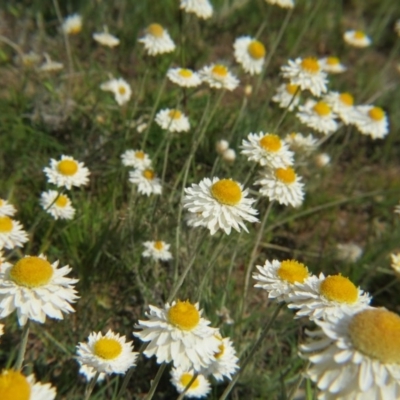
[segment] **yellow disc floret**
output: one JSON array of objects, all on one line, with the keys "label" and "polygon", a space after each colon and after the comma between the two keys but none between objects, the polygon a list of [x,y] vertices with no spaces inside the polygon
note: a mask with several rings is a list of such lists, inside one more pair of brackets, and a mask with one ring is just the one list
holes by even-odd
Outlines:
[{"label": "yellow disc floret", "polygon": [[[180,382],[181,383],[183,387],[185,387],[190,383],[193,378],[193,375],[189,373],[186,372],[181,375]],[[194,389],[198,387],[199,385],[199,378],[197,377],[190,386],[190,389]]]},{"label": "yellow disc floret", "polygon": [[78,170],[78,163],[73,160],[65,159],[61,161],[57,164],[57,169],[62,175],[71,176],[76,174]]},{"label": "yellow disc floret", "polygon": [[218,347],[218,352],[214,354],[214,357],[218,359],[219,358],[221,358],[225,351],[225,347],[223,343],[223,341]]},{"label": "yellow disc floret", "polygon": [[118,87],[118,91],[120,95],[125,95],[126,93],[126,87],[121,85],[121,86]]},{"label": "yellow disc floret", "polygon": [[341,93],[339,96],[340,101],[347,106],[353,106],[354,102],[354,98],[353,97],[350,93],[346,92],[345,93]]},{"label": "yellow disc floret", "polygon": [[147,31],[148,33],[157,38],[158,38],[162,37],[164,33],[164,29],[163,28],[160,24],[155,23],[148,25]]},{"label": "yellow disc floret", "polygon": [[268,134],[266,135],[260,139],[259,143],[262,148],[267,151],[272,152],[276,152],[280,150],[282,146],[281,140],[280,139],[277,135],[273,134]]},{"label": "yellow disc floret", "polygon": [[182,117],[182,113],[178,110],[177,109],[173,109],[171,110],[170,110],[168,114],[171,119],[180,119]]},{"label": "yellow disc floret", "polygon": [[193,74],[191,70],[182,68],[182,69],[179,70],[179,75],[184,78],[188,78],[192,77]]},{"label": "yellow disc floret", "polygon": [[362,31],[355,31],[354,34],[354,38],[358,40],[361,40],[365,38],[366,36],[364,32]]},{"label": "yellow disc floret", "polygon": [[154,244],[154,248],[158,250],[162,250],[164,246],[162,241],[156,241]]},{"label": "yellow disc floret", "polygon": [[0,233],[7,233],[12,231],[13,227],[13,222],[11,218],[7,216],[3,216],[1,217],[0,218]]},{"label": "yellow disc floret", "polygon": [[327,116],[330,114],[331,114],[331,109],[329,105],[324,102],[320,101],[321,102],[316,103],[313,108],[314,112],[318,114],[318,115],[322,117]]},{"label": "yellow disc floret", "polygon": [[281,262],[281,264],[277,271],[277,275],[282,279],[292,284],[297,283],[295,282],[303,283],[305,279],[309,277],[309,273],[307,267],[303,264],[295,260],[286,260]]},{"label": "yellow disc floret", "polygon": [[265,46],[259,41],[255,40],[251,42],[248,47],[248,52],[251,57],[256,60],[258,60],[264,57],[266,53],[266,51]]},{"label": "yellow disc floret", "polygon": [[333,275],[326,278],[322,282],[320,286],[320,293],[325,296],[328,300],[343,303],[351,304],[355,303],[358,299],[358,291],[355,285],[347,278],[340,275]]},{"label": "yellow disc floret", "polygon": [[153,170],[145,169],[147,170],[144,170],[142,174],[144,178],[145,177],[148,180],[153,180],[155,178],[155,174]]},{"label": "yellow disc floret", "polygon": [[31,387],[25,376],[23,376],[20,372],[11,370],[4,370],[0,375],[0,400],[31,400]]},{"label": "yellow disc floret", "polygon": [[145,153],[142,151],[136,151],[135,153],[135,157],[138,159],[143,160],[145,157]]},{"label": "yellow disc floret", "polygon": [[384,119],[385,115],[384,111],[379,107],[374,107],[368,111],[368,116],[369,114],[370,118],[376,121],[380,121]]},{"label": "yellow disc floret", "polygon": [[49,283],[53,275],[53,268],[50,263],[46,260],[39,257],[31,256],[22,259],[17,262],[10,270],[9,275],[12,281],[21,286],[32,288],[43,286]]},{"label": "yellow disc floret", "polygon": [[55,205],[61,208],[63,208],[68,205],[68,200],[67,196],[63,195],[59,195],[59,196],[55,202]]},{"label": "yellow disc floret", "polygon": [[230,179],[222,179],[212,185],[210,189],[211,195],[220,203],[226,205],[233,206],[239,203],[242,197],[242,191],[238,183]]},{"label": "yellow disc floret", "polygon": [[326,63],[329,65],[333,66],[341,64],[340,63],[340,61],[338,57],[335,57],[331,56],[326,59]]},{"label": "yellow disc floret", "polygon": [[0,201],[0,207],[4,205],[4,202],[1,198]]},{"label": "yellow disc floret", "polygon": [[388,364],[400,364],[400,316],[385,309],[370,309],[359,312],[355,315],[350,322],[348,328],[348,333],[355,348],[362,353],[383,363]]},{"label": "yellow disc floret", "polygon": [[228,74],[228,70],[226,66],[220,64],[216,64],[212,69],[212,74],[217,77],[220,78],[225,78]]},{"label": "yellow disc floret", "polygon": [[95,342],[93,348],[93,352],[99,357],[106,360],[111,360],[117,358],[121,354],[122,350],[122,346],[118,340],[112,338],[104,337]]},{"label": "yellow disc floret", "polygon": [[286,168],[277,168],[275,171],[275,175],[277,179],[286,184],[290,184],[296,181],[296,176],[295,172],[292,167],[288,167]]},{"label": "yellow disc floret", "polygon": [[316,58],[310,57],[311,58],[306,58],[301,61],[301,65],[302,69],[310,73],[318,73],[320,70],[320,66],[318,61]]},{"label": "yellow disc floret", "polygon": [[286,90],[289,94],[294,95],[295,95],[299,88],[299,86],[298,85],[288,84],[286,86]]},{"label": "yellow disc floret", "polygon": [[182,301],[178,300],[175,305],[171,306],[167,314],[169,322],[173,325],[182,330],[189,331],[196,327],[200,320],[200,314],[196,307],[188,301]]}]

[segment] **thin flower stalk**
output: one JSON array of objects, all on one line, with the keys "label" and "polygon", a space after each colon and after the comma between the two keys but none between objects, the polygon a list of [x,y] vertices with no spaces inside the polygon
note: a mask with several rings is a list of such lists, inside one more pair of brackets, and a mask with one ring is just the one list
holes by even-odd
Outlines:
[{"label": "thin flower stalk", "polygon": [[21,340],[21,344],[20,345],[16,362],[14,367],[16,371],[20,371],[22,368],[22,366],[25,356],[27,344],[29,333],[30,319],[28,319],[23,329]]}]

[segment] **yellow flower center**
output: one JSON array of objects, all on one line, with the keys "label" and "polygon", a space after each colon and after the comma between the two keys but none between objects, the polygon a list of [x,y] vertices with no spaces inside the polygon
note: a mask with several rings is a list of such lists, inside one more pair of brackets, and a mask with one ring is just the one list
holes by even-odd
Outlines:
[{"label": "yellow flower center", "polygon": [[212,69],[212,74],[217,76],[219,78],[224,78],[228,75],[228,71],[227,67],[223,65],[217,64]]},{"label": "yellow flower center", "polygon": [[68,203],[68,198],[64,195],[60,195],[57,199],[55,203],[55,205],[61,208],[64,208]]},{"label": "yellow flower center", "polygon": [[225,347],[223,343],[223,341],[218,347],[218,352],[214,354],[214,357],[218,359],[219,358],[221,358],[225,351]]},{"label": "yellow flower center", "polygon": [[160,24],[155,23],[148,25],[147,31],[149,34],[157,38],[158,38],[162,37],[164,33],[164,29],[163,28]]},{"label": "yellow flower center", "polygon": [[343,103],[347,106],[353,106],[354,102],[354,100],[353,96],[349,93],[345,92],[346,93],[341,93],[339,96],[340,101]]},{"label": "yellow flower center", "polygon": [[179,75],[184,78],[188,78],[192,77],[193,73],[192,71],[188,69],[183,69],[183,68],[179,70]]},{"label": "yellow flower center", "polygon": [[295,94],[298,90],[299,86],[297,85],[287,84],[286,86],[286,90],[289,94],[294,95],[295,95]]},{"label": "yellow flower center", "polygon": [[364,32],[360,31],[356,31],[355,33],[354,31],[354,38],[360,40],[365,39],[366,36]]},{"label": "yellow flower center", "polygon": [[103,337],[95,342],[93,349],[94,352],[97,356],[106,360],[111,360],[117,358],[121,354],[122,350],[122,346],[119,341],[113,338]]},{"label": "yellow flower center", "polygon": [[200,314],[196,307],[188,301],[182,301],[178,300],[168,311],[168,319],[171,324],[177,327],[182,330],[190,331],[197,326],[200,320]]},{"label": "yellow flower center", "polygon": [[154,171],[146,169],[147,170],[144,170],[142,175],[148,180],[153,180],[155,178],[155,174]]},{"label": "yellow flower center", "polygon": [[376,121],[380,121],[384,119],[385,114],[381,107],[374,107],[368,111],[368,114],[370,118]]},{"label": "yellow flower center", "polygon": [[268,134],[266,135],[260,139],[259,143],[262,148],[267,151],[272,152],[276,152],[280,150],[282,146],[281,140],[280,139],[277,135],[273,134]]},{"label": "yellow flower center", "polygon": [[135,157],[142,160],[145,158],[145,153],[142,151],[136,151],[135,153]]},{"label": "yellow flower center", "polygon": [[280,278],[292,284],[297,283],[295,282],[303,283],[305,279],[309,277],[309,273],[307,267],[303,264],[295,260],[286,260],[282,261],[277,273]]},{"label": "yellow flower center", "polygon": [[211,194],[218,202],[225,205],[234,206],[239,203],[242,197],[242,191],[238,183],[230,179],[222,179],[215,183],[210,187]]},{"label": "yellow flower center", "polygon": [[156,241],[154,244],[154,248],[158,250],[162,250],[164,246],[162,241]]},{"label": "yellow flower center", "polygon": [[35,288],[46,285],[51,279],[53,275],[53,268],[50,263],[46,260],[39,257],[30,256],[24,258],[20,260],[11,268],[9,273],[11,280],[15,282],[17,285],[26,287],[31,288]]},{"label": "yellow flower center", "polygon": [[120,95],[125,95],[127,91],[126,92],[126,87],[121,85],[121,86],[118,87],[118,91]]},{"label": "yellow flower center", "polygon": [[322,117],[327,116],[331,113],[331,109],[329,105],[324,102],[320,101],[321,102],[316,103],[313,108],[314,112],[318,114],[318,115]]},{"label": "yellow flower center", "polygon": [[383,363],[388,364],[400,364],[400,316],[385,309],[370,309],[359,312],[355,315],[350,322],[348,328],[348,333],[355,348],[362,353]]},{"label": "yellow flower center", "polygon": [[180,119],[182,117],[182,113],[178,110],[177,109],[173,109],[171,110],[170,110],[168,114],[171,119]]},{"label": "yellow flower center", "polygon": [[296,176],[295,172],[292,167],[288,167],[286,168],[277,168],[275,171],[275,175],[277,179],[286,184],[290,184],[296,181]]},{"label": "yellow flower center", "polygon": [[320,293],[325,296],[328,300],[335,301],[341,303],[353,304],[357,301],[358,297],[358,291],[356,287],[349,279],[344,277],[341,275],[335,275],[326,277],[320,286]]},{"label": "yellow flower center", "polygon": [[339,65],[340,63],[340,61],[338,57],[328,57],[326,60],[326,62],[327,64],[332,66]]},{"label": "yellow flower center", "polygon": [[0,400],[31,400],[31,388],[29,383],[27,380],[20,372],[11,370],[3,370],[0,376]]},{"label": "yellow flower center", "polygon": [[61,161],[57,164],[57,169],[62,175],[71,176],[76,174],[78,170],[78,164],[77,162],[73,160],[66,159]]},{"label": "yellow flower center", "polygon": [[4,202],[1,198],[0,201],[0,207],[4,205]]},{"label": "yellow flower center", "polygon": [[[181,383],[183,387],[186,387],[190,382],[193,378],[193,375],[185,372],[186,373],[183,373],[180,379],[180,383]],[[199,385],[199,378],[197,377],[193,382],[190,387],[190,389],[194,389],[198,387]]]},{"label": "yellow flower center", "polygon": [[247,48],[249,54],[253,59],[258,60],[264,57],[266,53],[266,51],[265,47],[260,41],[254,40],[249,44],[248,49]]},{"label": "yellow flower center", "polygon": [[311,58],[306,58],[301,61],[301,65],[302,69],[310,73],[314,74],[319,72],[320,70],[320,66],[318,60],[315,58],[309,57]]},{"label": "yellow flower center", "polygon": [[7,216],[2,216],[4,217],[0,217],[0,233],[8,233],[12,231],[13,227],[13,223],[12,219]]},{"label": "yellow flower center", "polygon": [[76,34],[80,33],[82,28],[80,24],[76,24],[71,26],[70,27],[68,30],[68,34],[72,35],[76,35]]}]

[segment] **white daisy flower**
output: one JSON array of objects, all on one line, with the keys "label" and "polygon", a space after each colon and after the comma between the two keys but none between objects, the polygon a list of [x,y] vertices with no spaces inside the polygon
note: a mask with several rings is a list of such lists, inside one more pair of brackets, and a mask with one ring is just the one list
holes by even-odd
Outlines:
[{"label": "white daisy flower", "polygon": [[28,235],[23,228],[22,224],[15,220],[14,220],[7,216],[0,216],[0,249],[6,248],[7,249],[12,249],[16,247],[23,247],[23,244],[29,240]]},{"label": "white daisy flower", "polygon": [[1,249],[0,251],[0,272],[4,270],[4,269],[9,267],[13,265],[12,264],[4,260],[6,259],[3,257],[3,253]]},{"label": "white daisy flower", "polygon": [[385,112],[382,108],[371,105],[364,105],[360,106],[356,106],[356,110],[358,113],[358,118],[355,123],[359,131],[363,134],[368,135],[373,139],[381,139],[385,137],[389,132],[389,125],[388,118]]},{"label": "white daisy flower", "polygon": [[6,400],[24,399],[29,400],[54,400],[56,396],[56,389],[48,383],[44,384],[35,381],[34,375],[24,376],[21,372],[9,369],[5,369],[0,372],[0,398]]},{"label": "white daisy flower", "polygon": [[[95,369],[91,367],[86,365],[80,364],[79,373],[84,376],[87,382],[91,381],[94,377],[96,375],[96,371]],[[106,375],[105,373],[100,373],[97,379],[97,383],[98,383],[104,380]]]},{"label": "white daisy flower", "polygon": [[333,111],[331,107],[326,102],[322,101],[317,102],[313,100],[308,100],[304,106],[299,106],[299,110],[296,114],[300,121],[306,125],[311,128],[326,135],[335,132],[339,126],[336,120],[337,116]]},{"label": "white daisy flower", "polygon": [[383,308],[372,308],[361,311],[357,314],[345,315],[341,318],[324,321],[315,321],[322,330],[318,332],[305,332],[314,339],[300,347],[303,357],[309,359],[311,366],[307,372],[308,377],[315,382],[321,391],[318,399],[324,399],[387,400],[400,398],[400,316]]},{"label": "white daisy flower", "polygon": [[82,28],[82,17],[78,14],[74,14],[69,16],[63,21],[62,28],[64,32],[68,35],[75,35],[81,32]]},{"label": "white daisy flower", "polygon": [[95,41],[104,46],[106,46],[112,48],[117,46],[120,44],[120,40],[115,36],[106,31],[103,32],[99,32],[95,33],[94,32],[92,36]]},{"label": "white daisy flower", "polygon": [[138,40],[140,42],[144,44],[144,47],[148,55],[153,56],[159,54],[168,53],[174,51],[176,47],[173,41],[167,31],[160,24],[154,23],[146,27],[146,32],[144,36]]},{"label": "white daisy flower", "polygon": [[183,114],[180,110],[176,109],[170,109],[166,109],[160,110],[157,114],[155,118],[155,122],[163,129],[167,130],[171,132],[186,132],[190,130],[190,125],[188,117]]},{"label": "white daisy flower", "polygon": [[341,63],[339,57],[330,56],[320,59],[319,58],[319,62],[322,70],[329,73],[333,74],[337,74],[345,72],[347,69],[347,67]]},{"label": "white daisy flower", "polygon": [[[242,185],[230,179],[221,179],[214,177],[213,179],[205,178],[198,184],[194,184],[190,187],[185,189],[185,195],[183,201],[183,205],[193,216],[192,222],[194,227],[201,226],[205,226],[210,230],[210,234],[213,235],[220,229],[229,235],[232,228],[239,232],[241,228],[248,232],[244,222],[245,220],[251,223],[259,221],[255,216],[259,212],[251,206],[256,200],[247,198],[248,190],[244,190]],[[193,219],[197,216],[197,222]]]},{"label": "white daisy flower", "polygon": [[355,123],[358,118],[356,110],[354,106],[354,98],[350,93],[346,92],[341,93],[337,92],[330,92],[324,96],[323,101],[330,106],[333,112],[337,114],[343,122],[346,125]]},{"label": "white daisy flower", "polygon": [[13,216],[16,212],[17,211],[15,207],[6,200],[2,199],[0,199],[0,217],[9,216]]},{"label": "white daisy flower", "polygon": [[85,185],[89,182],[89,178],[90,173],[88,168],[84,167],[83,162],[76,161],[73,157],[69,156],[62,155],[61,160],[57,161],[53,159],[50,160],[50,167],[45,167],[43,171],[44,171],[47,177],[49,183],[55,184],[58,187],[64,187],[69,190],[74,186],[77,187]]},{"label": "white daisy flower", "polygon": [[136,360],[139,354],[133,351],[133,342],[126,342],[126,337],[115,333],[110,330],[103,336],[101,332],[93,332],[89,335],[87,343],[79,343],[77,347],[77,361],[82,364],[92,368],[97,372],[108,374],[116,373],[117,374],[123,374],[130,368],[136,365]]},{"label": "white daisy flower", "polygon": [[286,260],[281,262],[277,260],[272,260],[272,262],[266,260],[263,266],[258,265],[256,266],[259,272],[253,274],[253,278],[259,282],[253,286],[268,291],[268,297],[274,299],[279,302],[285,301],[288,302],[288,295],[293,292],[295,283],[303,283],[310,275],[307,267],[303,264],[295,260]]},{"label": "white daisy flower", "polygon": [[331,158],[329,154],[325,153],[318,153],[314,158],[314,162],[317,167],[322,168],[323,168],[330,164],[331,160]]},{"label": "white daisy flower", "polygon": [[211,17],[213,13],[213,9],[212,5],[209,0],[180,0],[180,8],[188,13],[193,13],[198,17],[203,19],[207,19]]},{"label": "white daisy flower", "polygon": [[163,241],[147,241],[143,243],[143,245],[146,249],[142,254],[142,256],[147,258],[151,258],[154,260],[158,260],[167,261],[171,259],[172,259],[172,255],[170,251],[169,252],[170,245]]},{"label": "white daisy flower", "polygon": [[166,303],[163,309],[150,305],[150,311],[146,314],[147,320],[140,320],[135,327],[141,331],[132,333],[143,341],[149,343],[143,353],[148,357],[156,356],[158,364],[173,362],[174,368],[181,368],[186,371],[192,369],[197,372],[211,364],[215,359],[214,355],[219,349],[220,341],[215,337],[216,329],[208,326],[211,322],[201,317],[202,311],[199,311],[198,303],[192,304],[188,301],[179,301],[170,304]]},{"label": "white daisy flower", "polygon": [[78,280],[65,277],[72,269],[67,266],[58,269],[58,260],[51,265],[43,255],[37,256],[27,256],[18,261],[15,265],[4,268],[0,271],[0,318],[5,318],[15,310],[17,311],[18,320],[20,325],[25,325],[28,319],[31,319],[41,323],[45,322],[46,316],[57,319],[63,319],[63,313],[69,313],[74,311],[70,304],[75,302],[78,297],[73,286]]},{"label": "white daisy flower", "polygon": [[150,167],[151,165],[151,161],[147,153],[142,152],[144,151],[138,150],[127,150],[121,155],[122,163],[125,166],[132,167],[136,169],[143,170]]},{"label": "white daisy flower", "polygon": [[367,47],[371,45],[372,41],[363,31],[349,30],[344,33],[343,37],[344,41],[352,46],[356,47],[361,48]]},{"label": "white daisy flower", "polygon": [[242,36],[244,37],[237,38],[234,43],[234,55],[236,60],[243,68],[247,72],[251,75],[257,74],[261,73],[262,69],[265,59],[266,50],[264,45],[259,41],[249,36]]},{"label": "white daisy flower", "polygon": [[262,166],[266,166],[270,168],[283,168],[293,164],[294,160],[294,154],[289,149],[287,144],[276,135],[271,133],[265,133],[261,132],[257,134],[250,133],[248,136],[248,141],[244,140],[242,142],[242,149],[241,153],[247,156],[249,161],[254,161],[258,163]]},{"label": "white daisy flower", "polygon": [[286,84],[282,84],[276,89],[276,94],[272,97],[272,101],[279,103],[280,108],[288,108],[289,106],[289,111],[293,111],[298,104],[300,100],[300,91],[298,85]]},{"label": "white daisy flower", "polygon": [[341,243],[336,245],[336,256],[338,259],[342,261],[354,263],[358,261],[361,257],[363,253],[363,248],[358,245],[355,243]]},{"label": "white daisy flower", "polygon": [[301,90],[309,90],[314,95],[318,97],[327,91],[327,74],[323,71],[319,62],[316,58],[309,57],[311,58],[298,58],[294,61],[290,60],[288,62],[289,65],[281,67],[282,75],[290,80],[290,84],[300,86]]},{"label": "white daisy flower", "polygon": [[167,77],[174,83],[182,87],[198,87],[201,83],[201,79],[198,73],[186,68],[170,68],[167,73]]},{"label": "white daisy flower", "polygon": [[63,64],[55,61],[51,60],[50,56],[46,53],[44,54],[45,60],[45,62],[37,69],[42,72],[51,72],[58,71],[64,68]]},{"label": "white daisy flower", "polygon": [[59,194],[59,192],[52,190],[46,192],[42,192],[40,200],[40,204],[44,210],[48,213],[55,219],[73,219],[75,212],[74,206],[73,208],[71,201],[67,195],[63,194]]},{"label": "white daisy flower", "polygon": [[[184,397],[193,398],[203,398],[207,396],[211,390],[211,387],[209,382],[205,376],[199,373],[196,378],[186,392]],[[187,371],[180,368],[171,368],[171,382],[179,393],[183,393],[187,386],[192,380],[194,376],[194,371],[192,370]]]},{"label": "white daisy flower", "polygon": [[134,184],[138,186],[138,191],[140,194],[144,194],[148,196],[151,194],[158,194],[158,195],[162,193],[162,188],[160,179],[156,177],[155,172],[151,169],[138,170],[129,171],[129,181]]},{"label": "white daisy flower", "polygon": [[239,84],[239,80],[231,73],[227,67],[221,64],[211,64],[213,65],[203,67],[199,73],[203,81],[207,83],[211,88],[221,89],[225,89],[231,91],[235,89]]},{"label": "white daisy flower", "polygon": [[131,98],[132,92],[130,85],[122,78],[112,79],[100,85],[100,89],[105,91],[109,91],[113,93],[115,97],[116,102],[121,106],[128,102]]},{"label": "white daisy flower", "polygon": [[316,150],[317,146],[317,141],[315,137],[311,134],[305,136],[300,133],[292,132],[285,137],[284,141],[293,151],[298,152],[302,154],[307,155],[311,153]]},{"label": "white daisy flower", "polygon": [[221,155],[223,160],[229,163],[230,163],[234,162],[236,158],[236,154],[235,150],[228,148],[230,149],[225,150]]},{"label": "white daisy flower", "polygon": [[274,5],[276,5],[282,8],[293,8],[294,6],[294,0],[266,0],[267,3]]},{"label": "white daisy flower", "polygon": [[36,53],[32,51],[30,51],[30,52],[26,54],[22,54],[21,61],[23,66],[28,68],[32,68],[38,64],[41,60],[41,57]]},{"label": "white daisy flower", "polygon": [[258,190],[262,196],[268,197],[270,201],[277,200],[279,204],[290,205],[294,207],[298,207],[302,204],[304,197],[304,189],[303,191],[304,184],[300,182],[301,178],[297,176],[292,167],[285,167],[287,168],[265,169],[260,175],[260,179],[254,183],[262,187]]},{"label": "white daisy flower", "polygon": [[371,297],[361,289],[356,287],[349,279],[339,275],[334,275],[326,277],[322,273],[318,276],[312,276],[301,283],[296,284],[293,292],[289,294],[289,308],[298,309],[296,316],[299,317],[308,316],[310,320],[319,319],[325,319],[330,317],[337,318],[341,317],[345,313],[354,313],[369,307]]},{"label": "white daisy flower", "polygon": [[225,151],[229,149],[229,142],[226,140],[222,139],[216,142],[216,150],[219,155],[222,155]]}]

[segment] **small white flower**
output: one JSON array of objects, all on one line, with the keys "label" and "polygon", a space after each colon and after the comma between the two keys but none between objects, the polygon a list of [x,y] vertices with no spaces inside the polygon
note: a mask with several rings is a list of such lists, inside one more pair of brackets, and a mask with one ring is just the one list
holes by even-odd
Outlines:
[{"label": "small white flower", "polygon": [[115,36],[106,31],[102,32],[99,32],[95,33],[94,32],[92,36],[95,41],[104,46],[106,46],[112,48],[117,46],[120,44],[120,40]]},{"label": "small white flower", "polygon": [[288,144],[293,151],[298,152],[302,155],[307,155],[313,152],[317,147],[317,141],[312,134],[305,136],[300,133],[292,132],[285,137],[284,142]]},{"label": "small white flower", "polygon": [[124,166],[133,167],[134,169],[143,170],[150,167],[151,165],[151,161],[147,153],[142,152],[144,151],[138,150],[127,150],[121,155],[122,163]]},{"label": "small white flower", "polygon": [[130,85],[122,78],[112,79],[100,85],[100,89],[114,93],[115,99],[120,106],[121,106],[128,102],[131,98],[132,92]]},{"label": "small white flower", "polygon": [[400,253],[396,253],[395,255],[394,253],[390,255],[391,257],[391,266],[394,271],[400,274]]},{"label": "small white flower", "polygon": [[75,211],[74,207],[72,206],[71,201],[67,195],[63,194],[53,190],[50,190],[46,192],[42,192],[40,200],[40,204],[44,210],[48,213],[55,219],[71,219],[74,217]]},{"label": "small white flower", "polygon": [[7,216],[13,216],[16,212],[17,211],[15,207],[6,200],[2,199],[0,199],[0,217]]},{"label": "small white flower", "polygon": [[167,73],[167,77],[174,83],[182,87],[198,87],[201,83],[201,79],[198,73],[186,68],[170,68]]},{"label": "small white flower", "polygon": [[180,8],[187,12],[188,13],[193,13],[198,17],[203,19],[207,19],[211,17],[213,13],[213,8],[209,0],[180,0]]},{"label": "small white flower", "polygon": [[234,162],[236,158],[236,154],[235,150],[228,148],[230,149],[225,150],[222,154],[222,159],[227,162],[230,163]]},{"label": "small white flower", "polygon": [[337,92],[330,92],[324,96],[323,101],[331,107],[333,112],[337,114],[343,122],[346,125],[355,123],[359,118],[356,110],[354,106],[354,98],[350,93],[346,92],[341,93]]},{"label": "small white flower", "polygon": [[[96,370],[92,367],[86,365],[80,364],[79,373],[85,376],[86,381],[88,382],[92,380],[96,374]],[[98,383],[104,380],[106,375],[105,373],[100,373],[97,379],[97,383]]]},{"label": "small white flower", "polygon": [[211,64],[213,65],[203,67],[199,72],[202,79],[205,82],[212,88],[221,89],[225,89],[231,91],[235,89],[239,84],[239,80],[231,73],[227,67],[221,64]]},{"label": "small white flower", "polygon": [[348,68],[341,63],[339,58],[331,56],[320,59],[319,61],[322,70],[332,74],[337,74],[345,72]]},{"label": "small white flower", "polygon": [[345,42],[355,47],[362,48],[367,47],[371,45],[372,41],[363,31],[349,30],[344,33],[343,37]]},{"label": "small white flower", "polygon": [[358,261],[361,257],[363,253],[363,248],[358,245],[354,243],[339,243],[341,244],[337,244],[336,248],[337,250],[336,255],[338,259],[344,261],[354,263]]},{"label": "small white flower", "polygon": [[138,186],[138,191],[140,194],[144,194],[148,196],[151,194],[158,194],[158,195],[162,193],[162,188],[160,179],[156,177],[155,172],[151,169],[146,169],[142,170],[138,169],[139,170],[129,171],[129,181],[134,184]]},{"label": "small white flower", "polygon": [[176,109],[171,109],[167,108],[167,109],[160,110],[157,114],[155,118],[155,122],[163,129],[167,130],[171,132],[186,132],[190,130],[190,125],[188,117],[181,112],[180,110]]},{"label": "small white flower", "polygon": [[64,20],[62,27],[63,31],[68,35],[74,35],[79,33],[82,29],[82,17],[78,14],[74,14],[69,16]]},{"label": "small white flower", "polygon": [[29,68],[31,68],[35,66],[41,61],[41,57],[36,53],[32,51],[28,52],[30,53],[24,54],[23,53],[21,61],[23,66]]},{"label": "small white flower", "polygon": [[172,255],[170,251],[169,252],[170,245],[163,241],[147,241],[143,243],[143,245],[146,249],[142,254],[142,256],[147,258],[151,258],[154,260],[158,260],[167,261],[171,259],[172,259]]},{"label": "small white flower", "polygon": [[44,54],[45,60],[45,62],[39,67],[39,71],[44,72],[52,72],[60,70],[64,67],[62,63],[57,62],[53,61],[47,53]]},{"label": "small white flower", "polygon": [[282,8],[293,8],[294,6],[294,0],[266,0],[267,3],[274,5],[276,5]]},{"label": "small white flower", "polygon": [[249,36],[242,36],[244,37],[237,38],[234,43],[234,54],[236,61],[242,65],[243,69],[251,75],[257,74],[261,73],[265,58],[266,50],[264,45],[259,41]]},{"label": "small white flower", "polygon": [[331,158],[329,154],[325,153],[320,153],[316,155],[314,159],[315,165],[320,168],[323,168],[330,164],[331,160]]},{"label": "small white flower", "polygon": [[26,232],[23,228],[22,224],[17,221],[12,219],[8,216],[0,216],[0,250],[4,248],[8,249],[12,249],[16,247],[23,247],[23,244],[29,240],[28,236]]},{"label": "small white flower", "polygon": [[153,56],[159,54],[168,53],[174,51],[176,47],[173,41],[167,31],[160,24],[154,23],[146,27],[146,32],[144,36],[138,40],[140,42],[144,44],[144,47],[148,55]]},{"label": "small white flower", "polygon": [[357,115],[357,119],[355,123],[359,131],[363,134],[368,135],[373,139],[381,139],[385,137],[389,132],[389,124],[387,116],[385,112],[382,108],[371,105],[364,105],[362,106],[356,106]]},{"label": "small white flower", "polygon": [[282,84],[276,89],[276,94],[272,97],[272,101],[279,103],[280,108],[288,108],[289,106],[289,111],[293,111],[298,104],[300,100],[300,91],[299,86],[290,84]]},{"label": "small white flower", "polygon": [[226,140],[222,139],[216,142],[216,150],[219,155],[222,155],[225,151],[229,149],[229,142]]},{"label": "small white flower", "polygon": [[83,162],[76,161],[73,157],[69,156],[62,155],[61,160],[57,161],[53,159],[50,160],[50,167],[45,167],[43,171],[44,171],[48,179],[48,182],[54,184],[58,187],[64,187],[69,190],[74,186],[77,187],[85,185],[89,182],[89,178],[90,173],[88,168],[84,167]]},{"label": "small white flower", "polygon": [[[209,382],[205,376],[199,373],[185,394],[185,397],[192,398],[204,398],[211,391],[211,387]],[[175,387],[178,393],[182,393],[186,389],[187,385],[191,382],[194,376],[194,371],[192,370],[187,371],[180,368],[171,368],[171,382]]]}]

